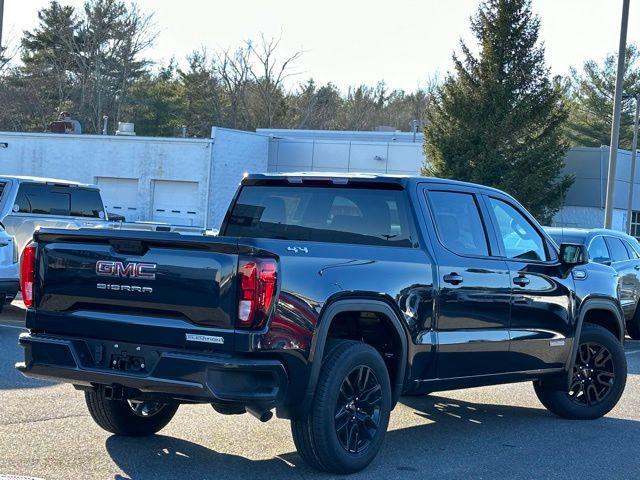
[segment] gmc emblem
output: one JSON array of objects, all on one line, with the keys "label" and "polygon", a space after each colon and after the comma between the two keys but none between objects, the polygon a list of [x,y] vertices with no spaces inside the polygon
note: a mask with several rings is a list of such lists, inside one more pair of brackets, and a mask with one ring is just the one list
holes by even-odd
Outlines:
[{"label": "gmc emblem", "polygon": [[157,264],[153,263],[141,263],[133,262],[129,263],[125,266],[123,262],[115,261],[97,261],[95,270],[97,275],[110,277],[133,278],[151,280],[155,280]]}]

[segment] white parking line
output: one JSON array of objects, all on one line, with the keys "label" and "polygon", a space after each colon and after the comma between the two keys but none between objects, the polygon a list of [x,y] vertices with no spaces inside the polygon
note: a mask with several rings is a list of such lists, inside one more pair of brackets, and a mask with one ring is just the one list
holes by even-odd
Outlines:
[{"label": "white parking line", "polygon": [[26,327],[25,327],[14,325],[0,324],[0,327],[13,328],[13,329],[26,330]]},{"label": "white parking line", "polygon": [[625,354],[628,355],[639,353],[640,353],[640,350],[633,350],[631,351],[626,351]]}]

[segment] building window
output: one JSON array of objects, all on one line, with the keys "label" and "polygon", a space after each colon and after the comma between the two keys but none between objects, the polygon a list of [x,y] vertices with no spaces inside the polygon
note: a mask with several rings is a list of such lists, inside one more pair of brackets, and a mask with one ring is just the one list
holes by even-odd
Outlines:
[{"label": "building window", "polygon": [[632,211],[632,214],[630,228],[630,234],[634,237],[638,239],[640,239],[640,211]]}]

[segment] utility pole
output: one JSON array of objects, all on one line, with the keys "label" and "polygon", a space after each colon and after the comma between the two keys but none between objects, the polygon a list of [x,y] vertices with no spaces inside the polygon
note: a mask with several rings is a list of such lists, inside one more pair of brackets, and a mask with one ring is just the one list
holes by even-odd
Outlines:
[{"label": "utility pole", "polygon": [[2,52],[2,37],[4,10],[4,0],[0,0],[0,55]]},{"label": "utility pole", "polygon": [[610,148],[607,183],[607,188],[605,206],[605,215],[604,228],[611,228],[612,222],[614,203],[614,195],[616,176],[617,153],[619,140],[621,105],[625,64],[626,43],[629,7],[630,0],[623,0],[623,4],[620,36],[618,56],[617,75],[615,87],[615,95],[613,113]]},{"label": "utility pole", "polygon": [[629,235],[631,235],[631,224],[633,208],[633,197],[635,174],[638,136],[638,132],[640,117],[640,93],[637,93],[635,99],[636,103],[635,108],[635,114],[633,136],[632,144],[631,161],[630,182],[628,198],[627,215],[627,221],[626,230]]}]

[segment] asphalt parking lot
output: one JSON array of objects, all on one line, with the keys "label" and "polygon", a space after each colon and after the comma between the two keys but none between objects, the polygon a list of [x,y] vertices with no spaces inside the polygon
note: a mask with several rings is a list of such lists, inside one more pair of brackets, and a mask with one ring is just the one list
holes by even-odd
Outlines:
[{"label": "asphalt parking lot", "polygon": [[[22,357],[16,339],[22,328],[22,309],[10,305],[0,316],[0,475],[18,475],[51,479],[175,479],[332,478],[309,469],[295,452],[287,421],[276,419],[264,424],[250,416],[221,416],[205,405],[182,406],[173,421],[159,435],[142,439],[111,436],[94,425],[85,408],[83,394],[70,386],[30,380],[18,374],[12,366]],[[348,478],[385,479],[399,478],[442,479],[544,479],[548,478],[611,479],[636,479],[640,477],[640,457],[636,454],[640,439],[640,342],[629,341],[626,347],[630,373],[626,390],[618,406],[604,419],[584,422],[561,420],[548,413],[539,403],[529,383],[440,393],[429,396],[405,398],[393,413],[390,428],[382,452],[366,471]]]}]

